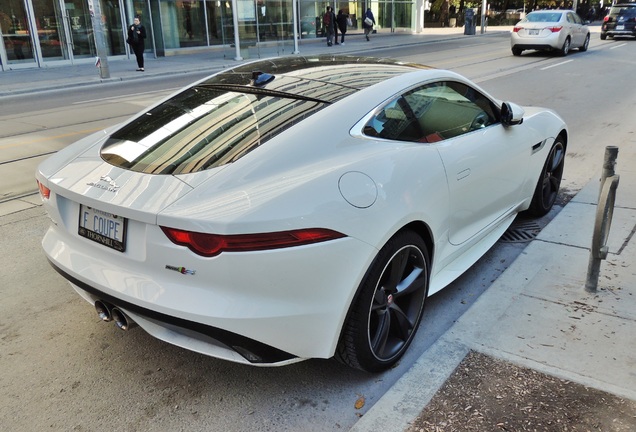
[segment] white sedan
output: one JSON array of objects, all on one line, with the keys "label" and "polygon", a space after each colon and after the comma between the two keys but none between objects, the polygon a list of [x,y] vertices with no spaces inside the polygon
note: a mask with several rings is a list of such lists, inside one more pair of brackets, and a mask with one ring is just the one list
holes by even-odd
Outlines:
[{"label": "white sedan", "polygon": [[42,162],[36,174],[45,208],[52,221],[42,244],[51,265],[96,309],[100,317],[126,330],[136,324],[153,336],[178,346],[219,358],[254,365],[283,365],[309,358],[337,358],[355,368],[375,372],[389,368],[404,354],[417,330],[427,297],[448,285],[470,267],[497,241],[521,210],[540,216],[546,214],[554,204],[562,177],[568,132],[563,120],[551,110],[502,103],[459,74],[418,65],[371,58],[296,56],[259,61],[224,71],[189,86],[124,123],[81,140]]},{"label": "white sedan", "polygon": [[540,50],[557,51],[563,56],[567,55],[572,48],[577,48],[581,51],[586,51],[589,45],[590,37],[590,32],[587,26],[576,13],[570,10],[543,10],[530,12],[525,18],[515,25],[511,33],[511,48],[513,55],[518,56],[525,50]]}]

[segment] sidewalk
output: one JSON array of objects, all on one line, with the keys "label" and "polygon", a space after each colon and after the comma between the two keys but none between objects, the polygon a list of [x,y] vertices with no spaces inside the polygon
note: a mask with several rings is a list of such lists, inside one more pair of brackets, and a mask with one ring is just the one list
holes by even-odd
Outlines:
[{"label": "sidewalk", "polygon": [[[168,75],[207,71],[211,74],[217,71],[248,62],[258,60],[257,53],[253,48],[245,47],[242,53],[243,60],[233,60],[236,54],[234,48],[226,48],[223,52],[215,48],[208,51],[164,57],[153,58],[146,52],[145,57],[145,72],[137,72],[135,58],[108,60],[110,78],[104,79],[100,78],[100,71],[94,64],[93,60],[87,63],[72,65],[10,70],[0,72],[0,97],[30,94],[44,91],[132,80],[149,79]],[[373,56],[373,51],[383,48],[435,42],[454,38],[485,37],[509,32],[511,27],[491,27],[483,35],[478,28],[475,36],[465,36],[463,27],[450,28],[425,28],[422,34],[398,33],[379,33],[371,36],[371,41],[367,42],[362,34],[352,33],[346,35],[344,46],[327,47],[324,38],[299,40],[299,55],[368,53]],[[293,55],[293,42],[283,47],[270,47],[264,46],[261,50],[261,57],[265,58],[279,55]]]}]

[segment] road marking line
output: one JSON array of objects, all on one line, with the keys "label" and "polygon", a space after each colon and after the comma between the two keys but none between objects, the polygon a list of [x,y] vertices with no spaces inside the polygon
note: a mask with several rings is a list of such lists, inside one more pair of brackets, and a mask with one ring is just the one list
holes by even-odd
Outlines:
[{"label": "road marking line", "polygon": [[624,43],[622,44],[610,47],[611,50],[622,47],[626,45],[626,43]]},{"label": "road marking line", "polygon": [[574,60],[568,60],[552,65],[544,67],[539,70],[546,70],[555,67],[563,65],[573,61]]},{"label": "road marking line", "polygon": [[181,88],[180,86],[179,88],[161,89],[163,90],[152,91],[139,93],[127,94],[119,96],[108,97],[83,101],[74,102],[72,105],[84,104],[88,103],[104,101],[133,97],[152,94],[157,93],[169,93],[177,90]]}]

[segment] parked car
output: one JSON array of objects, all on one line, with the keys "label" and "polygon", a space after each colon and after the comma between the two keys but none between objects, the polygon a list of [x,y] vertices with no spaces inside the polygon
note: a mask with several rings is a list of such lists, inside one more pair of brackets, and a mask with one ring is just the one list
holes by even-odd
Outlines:
[{"label": "parked car", "polygon": [[511,48],[513,55],[518,56],[525,50],[540,50],[557,51],[563,56],[567,55],[572,48],[577,48],[581,51],[587,51],[590,38],[590,31],[586,24],[575,12],[568,10],[543,10],[530,12],[526,17],[516,24],[511,33]]},{"label": "parked car", "polygon": [[50,157],[38,167],[36,175],[44,205],[52,222],[42,242],[47,259],[84,299],[93,304],[100,318],[127,330],[135,323],[160,340],[215,357],[252,365],[283,365],[309,358],[337,358],[355,368],[377,372],[392,367],[406,351],[420,323],[427,297],[443,288],[469,268],[497,241],[520,211],[542,217],[553,207],[559,189],[569,135],[564,121],[552,110],[523,107],[496,99],[475,84],[456,73],[393,60],[330,56],[273,58],[240,65],[194,83],[124,123],[85,138]]},{"label": "parked car", "polygon": [[[305,16],[300,19],[301,29],[301,34],[311,35],[316,36],[320,33],[320,18],[311,16]],[[318,23],[318,28],[317,26]]]},{"label": "parked car", "polygon": [[609,36],[610,38],[619,37],[636,37],[636,3],[624,3],[611,6],[608,13],[604,18],[601,28],[600,38],[604,40]]}]

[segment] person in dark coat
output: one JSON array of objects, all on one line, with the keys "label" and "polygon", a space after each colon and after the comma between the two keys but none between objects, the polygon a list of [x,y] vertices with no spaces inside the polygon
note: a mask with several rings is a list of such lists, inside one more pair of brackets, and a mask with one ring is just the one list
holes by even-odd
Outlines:
[{"label": "person in dark coat", "polygon": [[[325,14],[323,16],[323,23],[327,40],[327,45],[332,47],[334,35],[336,27],[336,16],[332,10],[331,6],[327,6]],[[337,39],[336,42],[337,45]]]},{"label": "person in dark coat", "polygon": [[[339,30],[341,35],[341,39],[340,44],[344,46],[345,33],[346,35],[349,16],[348,14],[344,13],[342,9],[340,9],[336,18],[337,26]],[[336,37],[337,39],[337,34]]]},{"label": "person in dark coat", "polygon": [[[365,36],[367,41],[369,41],[370,40],[369,35],[370,34],[372,30],[374,25],[376,24],[375,19],[370,7],[368,7],[366,13],[365,12],[365,17],[363,21],[363,27]],[[371,22],[370,25],[367,21]]]},{"label": "person in dark coat", "polygon": [[143,53],[145,49],[145,45],[144,41],[146,38],[146,31],[144,26],[140,22],[140,16],[135,16],[133,23],[128,29],[128,33],[127,42],[131,47],[136,57],[138,68],[135,70],[140,71],[144,71],[144,62]]}]

